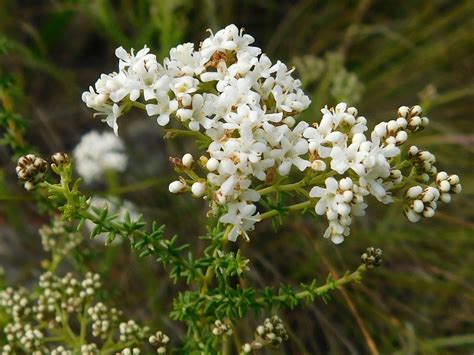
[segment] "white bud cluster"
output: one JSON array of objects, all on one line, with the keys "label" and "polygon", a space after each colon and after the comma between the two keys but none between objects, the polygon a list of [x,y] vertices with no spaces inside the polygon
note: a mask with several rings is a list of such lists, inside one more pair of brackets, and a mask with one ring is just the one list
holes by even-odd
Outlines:
[{"label": "white bud cluster", "polygon": [[[330,223],[325,235],[338,244],[349,234],[352,216],[363,214],[365,208],[364,197],[371,195],[383,203],[393,202],[393,195],[405,177],[402,165],[398,166],[401,148],[411,133],[421,130],[429,123],[419,106],[398,108],[398,118],[377,124],[372,132],[368,132],[366,117],[358,116],[358,110],[342,102],[333,108],[323,107],[322,118],[311,126],[303,121],[297,122],[295,117],[309,106],[310,101],[301,88],[301,82],[293,77],[293,71],[280,61],[273,63],[258,47],[250,46],[255,40],[232,24],[205,39],[197,50],[190,42],[171,49],[169,56],[161,65],[147,47],[137,52],[128,53],[121,47],[116,50],[119,63],[119,72],[101,76],[93,88],[83,94],[83,102],[100,113],[117,134],[117,118],[132,107],[144,108],[149,116],[156,117],[159,125],[166,126],[174,119],[202,142],[207,142],[206,153],[197,163],[189,152],[176,161],[189,179],[181,177],[169,185],[169,191],[176,194],[186,191],[209,201],[212,213],[225,210],[218,221],[229,225],[227,236],[233,242],[240,236],[248,240],[248,234],[262,218],[256,206],[261,197],[256,186],[283,180],[293,169],[304,173],[308,179],[305,186],[314,187],[309,203],[319,205],[316,212],[327,217]],[[333,189],[341,183],[348,184],[352,187]],[[435,171],[430,166],[429,173],[434,175]]]},{"label": "white bud cluster", "polygon": [[216,320],[212,328],[212,333],[216,336],[228,335],[232,335],[232,329],[229,325],[225,323],[220,320]]},{"label": "white bud cluster", "polygon": [[67,349],[63,346],[59,346],[56,348],[51,350],[51,355],[73,355],[73,353],[72,351]]},{"label": "white bud cluster", "polygon": [[159,354],[165,354],[167,350],[167,346],[170,340],[170,339],[167,335],[160,331],[159,331],[152,335],[150,336],[148,340],[151,345],[155,348],[156,348],[156,352]]},{"label": "white bud cluster", "polygon": [[65,256],[67,255],[82,242],[82,236],[79,232],[75,231],[69,231],[67,228],[67,224],[58,217],[53,220],[52,226],[46,225],[40,228],[39,233],[41,237],[43,249],[46,251],[52,251],[58,255]]},{"label": "white bud cluster", "polygon": [[36,187],[38,183],[44,180],[46,172],[48,167],[47,162],[43,159],[32,154],[28,154],[19,158],[17,163],[16,170],[17,175],[20,180],[24,181],[24,186],[26,190],[32,190]]},{"label": "white bud cluster", "polygon": [[263,325],[257,327],[256,333],[267,343],[269,343],[273,346],[277,347],[284,341],[288,340],[288,335],[282,321],[278,316],[275,315],[270,318],[265,319]]},{"label": "white bud cluster", "polygon": [[80,351],[81,351],[81,355],[96,355],[99,353],[97,345],[94,343],[88,343],[90,344],[85,344],[81,346]]},{"label": "white bud cluster", "polygon": [[263,324],[258,326],[256,329],[256,336],[255,340],[250,343],[244,344],[242,348],[243,353],[249,353],[253,350],[260,349],[265,346],[269,346],[273,348],[276,348],[280,346],[282,342],[288,340],[288,335],[282,321],[278,316],[275,315],[270,318],[266,318]]},{"label": "white bud cluster", "polygon": [[3,355],[13,355],[14,353],[13,354],[13,349],[11,345],[7,344],[5,345],[3,345],[1,349],[1,353],[0,354]]},{"label": "white bud cluster", "polygon": [[24,318],[28,317],[32,312],[32,307],[28,297],[28,292],[24,289],[15,290],[10,287],[4,290],[0,291],[0,307],[4,308],[7,313],[12,317],[14,321],[19,321]]},{"label": "white bud cluster", "polygon": [[130,321],[120,323],[119,328],[119,338],[121,342],[131,342],[140,341],[146,338],[149,331],[149,327],[141,327],[133,320],[128,320]]},{"label": "white bud cluster", "polygon": [[24,353],[39,355],[44,354],[71,355],[72,351],[64,346],[59,346],[56,341],[57,334],[79,330],[75,328],[65,329],[76,319],[83,319],[87,327],[85,332],[99,339],[98,343],[91,343],[83,345],[80,350],[80,354],[91,354],[95,355],[99,353],[98,344],[108,343],[118,349],[122,346],[129,346],[121,353],[126,354],[138,354],[139,349],[135,348],[148,340],[156,349],[157,353],[162,354],[166,353],[166,347],[170,339],[160,331],[149,337],[149,327],[139,327],[135,321],[131,320],[120,322],[122,313],[116,309],[108,306],[104,303],[95,301],[98,290],[101,286],[98,275],[88,272],[82,280],[75,279],[70,273],[60,277],[50,272],[46,272],[40,276],[38,286],[33,293],[23,289],[17,290],[10,288],[0,291],[0,313],[4,315],[5,326],[2,330],[7,342],[0,347],[0,354],[5,355]]},{"label": "white bud cluster", "polygon": [[427,127],[429,123],[429,119],[422,116],[422,109],[418,104],[410,108],[406,106],[401,106],[398,110],[398,114],[399,118],[402,118],[406,120],[406,128],[412,132],[416,132],[423,129]]},{"label": "white bud cluster", "polygon": [[412,222],[417,222],[421,219],[421,215],[427,218],[430,218],[434,216],[437,206],[437,202],[440,197],[440,193],[438,189],[430,186],[423,189],[423,187],[418,185],[412,187],[408,189],[406,194],[407,200],[407,204],[405,208],[405,213],[408,219]]},{"label": "white bud cluster", "polygon": [[422,181],[429,181],[430,176],[434,176],[437,172],[437,168],[434,164],[436,163],[436,158],[433,154],[428,151],[424,151],[415,146],[411,146],[408,151],[408,157],[413,160],[415,167]]},{"label": "white bud cluster", "polygon": [[30,324],[26,323],[17,322],[8,324],[3,328],[7,340],[9,344],[16,344],[27,351],[27,353],[36,354],[42,354],[43,347],[42,346],[42,341],[44,337],[43,333],[38,329],[33,328]]},{"label": "white bud cluster", "polygon": [[77,146],[74,148],[73,155],[77,172],[83,178],[86,183],[99,182],[103,180],[107,171],[111,171],[122,172],[126,170],[128,157],[125,153],[125,147],[123,141],[115,135],[109,132],[100,133],[96,131],[92,131],[82,136]]},{"label": "white bud cluster", "polygon": [[113,308],[108,308],[104,303],[100,302],[91,307],[87,311],[88,315],[92,321],[92,335],[99,338],[104,339],[108,336],[110,330],[117,325],[119,319],[120,313],[117,309]]},{"label": "white bud cluster", "polygon": [[139,348],[125,348],[119,353],[117,354],[124,355],[139,355],[141,352]]},{"label": "white bud cluster", "polygon": [[460,182],[459,176],[454,174],[449,176],[446,172],[442,171],[437,174],[435,181],[438,188],[440,192],[440,200],[448,204],[451,200],[451,194],[457,194],[461,193],[462,189]]},{"label": "white bud cluster", "polygon": [[61,322],[61,317],[57,312],[58,308],[68,313],[81,312],[86,302],[93,298],[97,291],[101,287],[100,278],[98,274],[87,273],[84,280],[80,281],[75,278],[69,273],[61,278],[48,272],[40,276],[39,287],[43,290],[38,299],[37,304],[34,308],[34,312],[38,321],[50,321],[52,324]]}]

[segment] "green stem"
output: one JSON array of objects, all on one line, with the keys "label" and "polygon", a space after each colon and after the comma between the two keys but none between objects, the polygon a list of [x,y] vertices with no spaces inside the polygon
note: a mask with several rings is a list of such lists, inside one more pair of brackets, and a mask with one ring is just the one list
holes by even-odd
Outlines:
[{"label": "green stem", "polygon": [[198,131],[179,129],[169,128],[171,129],[166,129],[165,132],[166,132],[164,137],[169,139],[172,138],[179,136],[196,137],[196,138],[209,140],[209,137]]},{"label": "green stem", "polygon": [[89,303],[86,303],[84,307],[83,313],[81,317],[80,318],[80,332],[79,339],[80,345],[84,345],[85,343],[87,333],[87,329],[88,321],[87,312],[89,307]]},{"label": "green stem", "polygon": [[119,187],[119,182],[117,173],[113,170],[109,169],[105,172],[106,181],[107,185],[107,194],[110,195],[115,195],[117,190]]},{"label": "green stem", "polygon": [[228,337],[227,335],[223,335],[222,340],[222,355],[229,355],[230,353],[230,348],[229,344]]},{"label": "green stem", "polygon": [[[338,279],[321,286],[315,289],[314,294],[320,296],[327,293],[335,288],[339,289],[340,287],[353,281],[358,282],[361,280],[363,273],[367,271],[366,264],[361,264],[357,269],[357,270]],[[313,297],[313,293],[309,291],[305,290],[306,291],[301,291],[295,294],[295,297],[300,300]],[[285,301],[287,296],[283,295],[277,296],[274,299],[278,301]],[[262,298],[257,298],[255,302],[263,304],[265,300]]]},{"label": "green stem", "polygon": [[136,101],[130,101],[130,105],[137,108],[144,110],[146,109],[146,105]]},{"label": "green stem", "polygon": [[261,195],[269,194],[270,193],[280,191],[290,191],[295,190],[302,187],[306,185],[306,183],[305,179],[303,179],[298,182],[289,184],[281,185],[274,185],[258,190],[257,192]]},{"label": "green stem", "polygon": [[[367,269],[365,264],[361,264],[357,270],[350,274],[348,274],[337,280],[326,284],[317,288],[315,294],[320,295],[324,294],[328,292],[335,287],[335,288],[339,288],[344,285],[353,281],[360,282],[362,275]],[[310,295],[309,291],[302,291],[296,294],[296,298],[302,299],[306,298]],[[281,296],[278,297],[281,298]]]},{"label": "green stem", "polygon": [[[286,210],[291,211],[296,211],[304,209],[310,207],[313,203],[313,202],[309,200],[297,204],[291,205],[290,206],[286,208]],[[260,221],[278,215],[282,211],[276,210],[270,210],[260,215]]]},{"label": "green stem", "polygon": [[424,341],[422,344],[429,347],[434,348],[446,347],[459,346],[470,344],[474,344],[474,334],[467,334],[465,335],[460,335],[454,336],[435,339]]},{"label": "green stem", "polygon": [[62,259],[62,258],[63,257],[58,254],[54,253],[52,257],[52,259],[47,269],[48,269],[49,272],[54,273]]},{"label": "green stem", "polygon": [[[202,280],[200,295],[203,296],[207,293],[209,285],[211,282],[214,276],[214,269],[213,265],[209,265]],[[228,225],[224,233],[222,240],[222,245],[225,245],[227,242],[227,237],[232,227],[231,225]],[[212,256],[215,258],[217,254],[217,245],[216,247],[213,251],[213,252]]]}]

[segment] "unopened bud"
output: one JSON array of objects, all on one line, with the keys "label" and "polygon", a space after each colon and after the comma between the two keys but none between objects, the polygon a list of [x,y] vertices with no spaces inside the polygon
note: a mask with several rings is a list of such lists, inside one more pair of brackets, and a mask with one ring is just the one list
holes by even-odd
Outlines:
[{"label": "unopened bud", "polygon": [[398,111],[398,115],[399,117],[403,117],[406,118],[408,114],[409,110],[410,109],[406,106],[402,106],[400,107],[399,107]]},{"label": "unopened bud", "polygon": [[181,192],[185,189],[186,185],[182,182],[178,180],[177,181],[173,181],[173,182],[169,184],[169,191],[172,193],[177,193]]},{"label": "unopened bud", "polygon": [[206,166],[209,171],[213,171],[217,170],[218,166],[219,166],[219,162],[218,160],[214,158],[211,158],[207,161]]},{"label": "unopened bud", "polygon": [[204,193],[206,189],[205,183],[201,182],[196,182],[192,185],[191,189],[192,193],[195,197],[201,197]]},{"label": "unopened bud", "polygon": [[361,258],[362,262],[366,265],[367,269],[372,269],[377,266],[380,266],[382,262],[382,250],[380,249],[376,249],[372,247],[368,247],[370,248],[367,248],[365,253],[362,254]]},{"label": "unopened bud", "polygon": [[59,153],[56,153],[51,156],[51,160],[54,165],[58,167],[64,165],[68,164],[70,162],[70,158],[69,157],[66,153],[61,152],[57,152]]},{"label": "unopened bud", "polygon": [[193,156],[191,154],[187,153],[182,158],[182,162],[183,166],[187,168],[191,168],[192,164],[193,164],[194,160]]}]

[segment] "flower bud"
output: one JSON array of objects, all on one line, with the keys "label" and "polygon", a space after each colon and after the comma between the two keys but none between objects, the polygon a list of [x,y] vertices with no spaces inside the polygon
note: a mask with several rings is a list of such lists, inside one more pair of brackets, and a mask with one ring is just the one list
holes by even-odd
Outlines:
[{"label": "flower bud", "polygon": [[452,191],[454,194],[458,194],[461,193],[462,189],[462,185],[461,184],[457,184],[453,186]]},{"label": "flower bud", "polygon": [[195,197],[201,197],[204,193],[206,189],[205,183],[201,182],[196,182],[192,185],[191,189],[192,193]]},{"label": "flower bud", "polygon": [[353,116],[356,117],[358,113],[358,110],[354,107],[349,107],[347,110],[348,113]]},{"label": "flower bud", "polygon": [[65,153],[61,152],[57,152],[51,156],[51,160],[54,165],[58,167],[64,165],[68,164],[70,161],[70,160],[69,156]]},{"label": "flower bud", "polygon": [[25,189],[30,190],[34,189],[37,184],[38,183],[44,180],[45,175],[48,166],[45,160],[32,154],[28,154],[19,158],[16,168],[16,172],[19,179],[25,181]]},{"label": "flower bud", "polygon": [[401,106],[398,110],[398,116],[401,117],[407,117],[409,110],[410,109],[406,106]]},{"label": "flower bud", "polygon": [[382,250],[371,247],[370,247],[366,249],[366,250],[361,256],[361,260],[366,266],[368,270],[372,269],[377,266],[380,266],[382,262]]},{"label": "flower bud", "polygon": [[178,180],[177,181],[173,181],[173,182],[169,184],[169,191],[172,193],[177,193],[181,192],[185,189],[186,185],[182,182]]},{"label": "flower bud", "polygon": [[387,130],[390,132],[396,132],[398,129],[398,125],[396,121],[392,120],[390,120],[387,124]]},{"label": "flower bud", "polygon": [[206,166],[209,171],[216,171],[219,166],[219,162],[218,160],[214,158],[211,158],[207,161]]},{"label": "flower bud", "polygon": [[407,196],[408,197],[413,199],[420,195],[423,191],[422,187],[420,186],[414,186],[409,189],[408,189],[406,194]]},{"label": "flower bud", "polygon": [[291,128],[295,125],[296,121],[295,120],[292,116],[290,116],[285,118],[281,121]]},{"label": "flower bud", "polygon": [[454,185],[459,184],[460,180],[459,176],[454,174],[448,177],[448,180],[451,185]]},{"label": "flower bud", "polygon": [[424,208],[424,205],[422,201],[420,200],[414,200],[412,204],[412,208],[416,213],[420,213],[423,212]]},{"label": "flower bud", "polygon": [[451,187],[450,183],[446,180],[441,180],[443,181],[440,181],[439,185],[439,189],[443,192],[448,192],[451,188]]},{"label": "flower bud", "polygon": [[410,116],[412,117],[416,116],[420,116],[422,113],[422,108],[418,105],[413,106],[410,110]]},{"label": "flower bud", "polygon": [[451,195],[448,193],[442,193],[440,196],[440,200],[445,203],[446,203],[446,204],[451,202]]},{"label": "flower bud", "polygon": [[399,131],[396,135],[397,144],[402,144],[407,141],[408,135],[406,131]]},{"label": "flower bud", "polygon": [[322,171],[326,170],[326,163],[322,160],[314,160],[311,165],[311,168],[316,171]]},{"label": "flower bud", "polygon": [[421,218],[419,214],[412,210],[409,210],[405,212],[405,214],[410,222],[414,223],[418,222]]},{"label": "flower bud", "polygon": [[444,171],[442,171],[438,173],[436,177],[436,181],[438,184],[443,180],[447,180],[448,178],[448,174]]},{"label": "flower bud", "polygon": [[187,168],[191,168],[192,165],[194,161],[193,156],[191,154],[187,153],[182,158],[182,162],[183,166]]},{"label": "flower bud", "polygon": [[426,128],[429,124],[429,119],[426,117],[422,117],[421,120],[421,124],[419,125],[423,128]]},{"label": "flower bud", "polygon": [[352,188],[353,184],[352,179],[348,177],[347,177],[340,180],[339,185],[342,190],[348,190]]},{"label": "flower bud", "polygon": [[396,121],[399,127],[403,129],[405,129],[406,128],[408,123],[407,122],[406,118],[402,117],[398,117]]}]

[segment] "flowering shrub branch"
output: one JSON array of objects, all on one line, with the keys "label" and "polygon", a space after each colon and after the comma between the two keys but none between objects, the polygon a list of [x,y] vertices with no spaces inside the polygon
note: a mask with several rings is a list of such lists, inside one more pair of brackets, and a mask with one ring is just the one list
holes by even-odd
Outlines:
[{"label": "flowering shrub branch", "polygon": [[[88,222],[94,225],[90,236],[105,235],[109,244],[119,237],[128,240],[140,257],[151,256],[168,268],[172,281],[184,280],[190,287],[175,298],[170,316],[186,324],[187,332],[181,350],[187,352],[228,353],[230,336],[250,311],[258,313],[296,307],[320,297],[326,302],[331,292],[350,282],[359,282],[363,274],[381,263],[381,251],[370,247],[362,256],[362,263],[355,271],[337,279],[330,277],[322,285],[315,280],[298,288],[282,284],[278,289],[243,287],[235,281],[245,277],[249,262],[242,253],[229,251],[229,243],[241,238],[247,242],[257,223],[267,219],[282,219],[287,214],[298,213],[324,217],[328,225],[324,236],[336,244],[342,243],[349,234],[354,217],[364,216],[369,196],[384,204],[396,202],[402,205],[406,216],[412,222],[433,216],[439,203],[450,203],[452,195],[462,192],[459,177],[436,169],[434,155],[415,146],[403,148],[410,136],[427,127],[428,121],[419,106],[401,106],[393,119],[377,124],[370,132],[365,117],[359,115],[356,108],[343,103],[321,109],[322,119],[307,123],[298,117],[311,103],[301,88],[301,82],[293,77],[293,70],[280,61],[274,63],[257,47],[252,46],[253,38],[232,24],[205,39],[197,50],[189,42],[172,49],[161,64],[146,46],[135,54],[120,47],[115,51],[119,61],[118,72],[103,75],[81,97],[118,135],[120,118],[132,109],[141,110],[165,127],[165,138],[194,137],[199,151],[197,160],[191,153],[169,159],[179,178],[169,184],[169,192],[174,194],[189,193],[208,202],[209,221],[206,235],[200,238],[208,243],[201,257],[196,257],[189,244],[179,244],[177,236],[166,238],[164,226],[155,222],[148,226],[142,218],[126,213],[123,219],[107,207],[97,207],[79,189],[80,179],[73,180],[73,161],[64,153],[53,154],[51,168],[60,180],[55,183],[46,178],[47,162],[31,154],[19,159],[17,173],[27,189],[43,188],[66,220],[80,220],[79,227]],[[109,171],[122,171],[126,164],[122,143],[113,136],[92,134],[75,149],[78,171],[87,182],[102,178]],[[274,315],[257,328],[254,339],[244,344],[235,341],[236,349],[245,354],[267,346],[276,347],[288,337],[280,319]],[[151,343],[165,341],[157,335]]]}]

